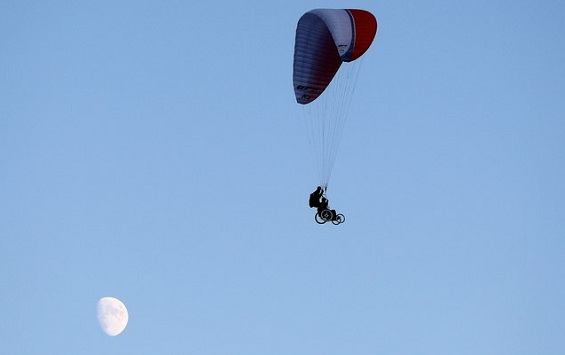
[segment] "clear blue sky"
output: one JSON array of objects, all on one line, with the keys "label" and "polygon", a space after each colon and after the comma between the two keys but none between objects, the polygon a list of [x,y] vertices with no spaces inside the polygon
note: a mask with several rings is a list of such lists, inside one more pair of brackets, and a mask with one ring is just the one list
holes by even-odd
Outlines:
[{"label": "clear blue sky", "polygon": [[[561,354],[565,352],[565,26],[563,1],[279,1],[5,1],[0,2],[0,341],[0,354]],[[292,58],[295,26],[302,13],[317,7],[369,9],[379,20],[379,32],[365,59],[331,181],[331,204],[347,215],[346,224],[317,226],[306,201],[317,182],[292,87]],[[105,295],[120,298],[129,309],[130,322],[118,337],[107,337],[96,323],[96,302]]]}]

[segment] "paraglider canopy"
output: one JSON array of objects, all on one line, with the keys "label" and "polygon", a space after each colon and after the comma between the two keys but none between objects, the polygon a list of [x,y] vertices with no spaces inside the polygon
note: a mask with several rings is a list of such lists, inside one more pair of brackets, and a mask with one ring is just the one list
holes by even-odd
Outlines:
[{"label": "paraglider canopy", "polygon": [[368,11],[356,9],[315,9],[304,14],[300,19],[297,26],[295,44],[293,75],[294,87],[297,103],[302,104],[307,104],[317,99],[327,87],[343,62],[351,62],[363,55],[372,43],[377,31],[377,22],[374,16]]}]

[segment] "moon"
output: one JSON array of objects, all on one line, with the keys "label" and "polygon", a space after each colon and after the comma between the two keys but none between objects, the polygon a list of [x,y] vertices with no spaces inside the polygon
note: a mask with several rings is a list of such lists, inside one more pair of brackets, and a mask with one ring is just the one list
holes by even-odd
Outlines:
[{"label": "moon", "polygon": [[126,328],[129,317],[127,309],[121,301],[113,297],[103,297],[98,301],[97,308],[97,318],[102,329],[108,336],[117,336]]}]

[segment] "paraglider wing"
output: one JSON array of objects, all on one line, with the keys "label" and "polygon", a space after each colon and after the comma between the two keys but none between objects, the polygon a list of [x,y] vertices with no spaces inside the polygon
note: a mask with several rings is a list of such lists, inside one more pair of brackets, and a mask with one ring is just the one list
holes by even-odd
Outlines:
[{"label": "paraglider wing", "polygon": [[299,104],[307,104],[318,98],[329,84],[343,62],[350,62],[361,56],[369,47],[372,42],[377,30],[377,22],[373,15],[365,10],[347,9],[317,9],[305,13],[299,20],[296,31],[293,72],[293,80],[296,99]]}]

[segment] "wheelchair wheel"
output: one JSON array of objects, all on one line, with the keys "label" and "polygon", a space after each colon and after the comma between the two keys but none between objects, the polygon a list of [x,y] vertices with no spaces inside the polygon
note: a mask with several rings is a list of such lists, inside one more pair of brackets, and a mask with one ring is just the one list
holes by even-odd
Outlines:
[{"label": "wheelchair wheel", "polygon": [[336,225],[343,223],[345,220],[345,216],[342,214],[338,214],[335,219],[332,220],[332,222],[335,226]]},{"label": "wheelchair wheel", "polygon": [[327,210],[323,210],[320,214],[321,218],[325,221],[333,220],[332,219],[332,213],[331,211],[326,209]]},{"label": "wheelchair wheel", "polygon": [[319,224],[323,224],[327,221],[323,219],[320,215],[321,214],[316,213],[315,216],[315,221]]}]

